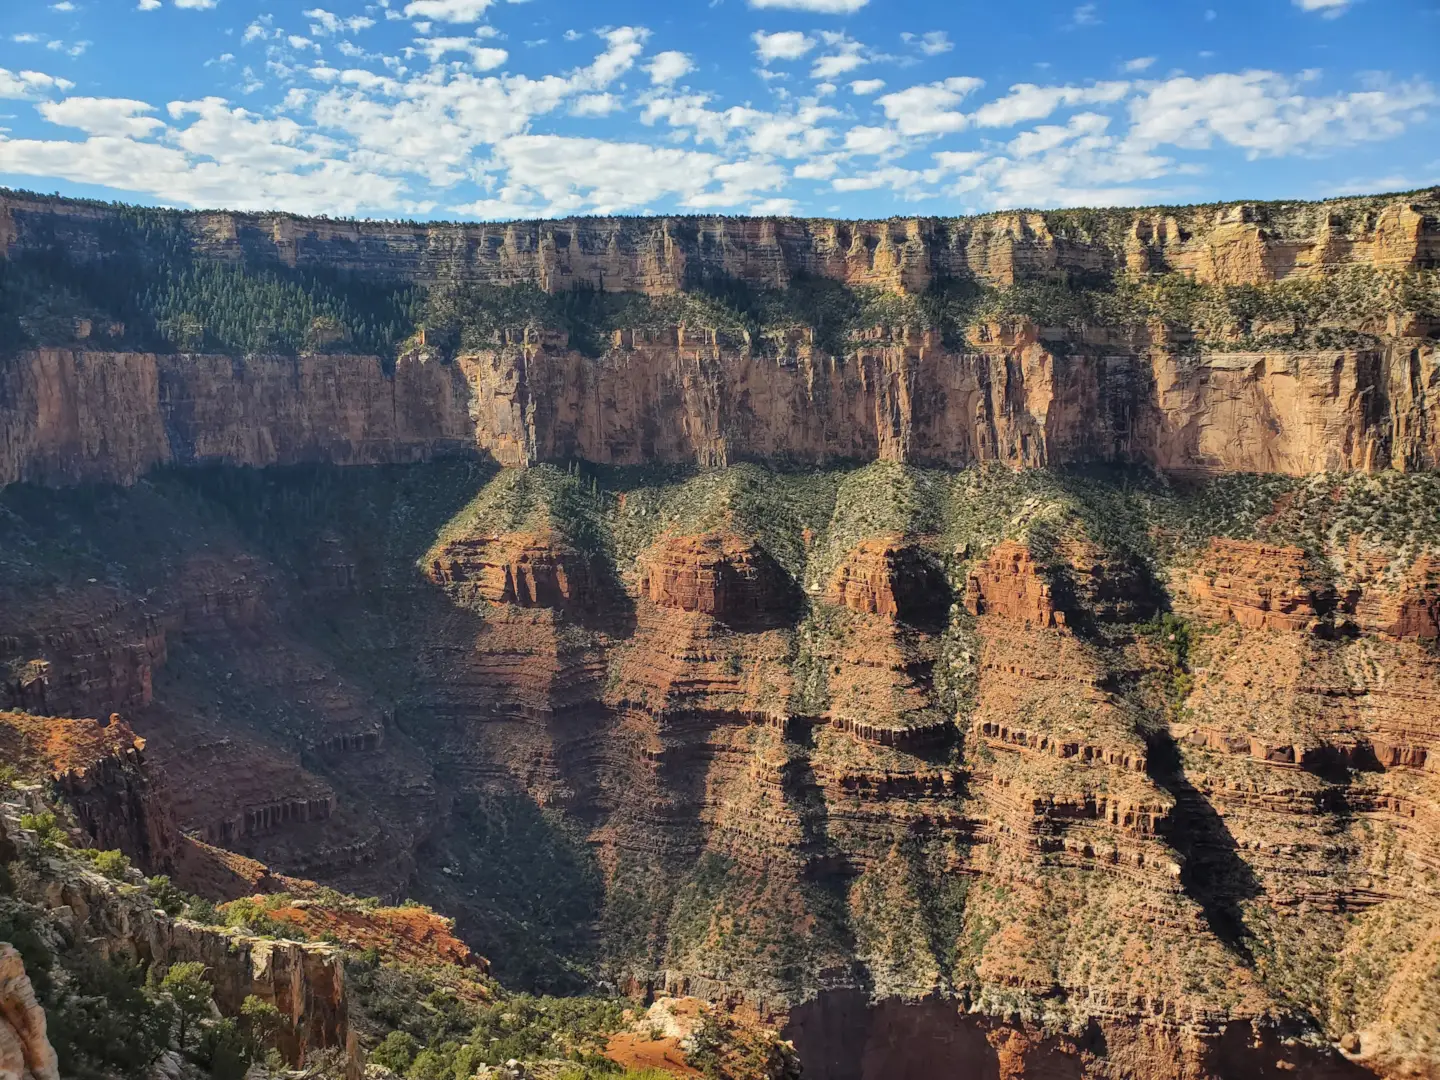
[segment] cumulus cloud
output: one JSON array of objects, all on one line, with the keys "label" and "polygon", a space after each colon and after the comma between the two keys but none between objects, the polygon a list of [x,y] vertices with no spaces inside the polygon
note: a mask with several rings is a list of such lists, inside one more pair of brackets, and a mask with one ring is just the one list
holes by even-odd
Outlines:
[{"label": "cumulus cloud", "polygon": [[569,111],[571,116],[582,117],[603,117],[611,114],[621,108],[621,103],[619,98],[609,92],[605,93],[584,95],[576,99],[571,105]]},{"label": "cumulus cloud", "polygon": [[92,135],[118,135],[133,138],[144,138],[165,127],[165,123],[157,118],[143,115],[155,111],[147,102],[129,99],[86,97],[72,97],[56,101],[46,101],[37,105],[37,110],[48,121],[54,124],[78,129]]},{"label": "cumulus cloud", "polygon": [[758,31],[751,35],[756,47],[756,54],[762,62],[767,64],[773,61],[795,60],[803,57],[817,45],[817,41],[805,33],[797,31],[788,31],[772,33]]},{"label": "cumulus cloud", "polygon": [[1343,94],[1309,97],[1300,92],[1304,81],[1264,70],[1234,74],[1217,74],[1202,78],[1178,77],[1151,87],[1131,104],[1131,141],[1142,146],[1169,144],[1188,149],[1205,149],[1219,140],[1246,151],[1253,157],[1359,143],[1397,135],[1419,110],[1436,102],[1436,93],[1429,84],[1419,81]]},{"label": "cumulus cloud", "polygon": [[319,36],[333,35],[345,31],[353,33],[375,26],[375,19],[365,16],[342,17],[321,8],[315,8],[303,11],[304,17],[312,21],[310,28],[312,34]]},{"label": "cumulus cloud", "polygon": [[57,90],[66,91],[73,88],[74,84],[68,80],[35,71],[24,71],[14,72],[0,67],[0,99],[29,99],[41,96]]},{"label": "cumulus cloud", "polygon": [[[666,209],[792,212],[800,189],[884,193],[897,200],[945,199],[935,210],[1023,205],[1089,205],[1187,196],[1207,153],[1256,156],[1314,155],[1410,130],[1436,97],[1430,84],[1370,77],[1350,92],[1323,91],[1320,74],[1260,72],[1064,85],[1022,84],[988,92],[982,80],[964,75],[908,86],[843,76],[882,57],[840,31],[757,32],[751,39],[762,68],[803,60],[816,82],[778,84],[763,108],[693,84],[694,59],[676,50],[651,53],[649,30],[627,25],[567,39],[597,42],[587,61],[549,74],[516,74],[491,28],[475,22],[486,6],[475,0],[396,0],[375,18],[411,18],[416,37],[396,55],[370,53],[344,42],[343,34],[368,28],[323,7],[306,8],[309,35],[293,34],[262,15],[239,35],[264,51],[280,99],[250,108],[218,96],[153,104],[128,98],[69,97],[73,84],[38,72],[0,70],[0,96],[32,101],[51,135],[16,139],[0,128],[0,158],[7,173],[113,187],[179,205],[276,206],[299,212],[427,213],[431,207],[485,218]],[[588,121],[628,109],[640,122],[620,138],[579,138],[550,131],[566,115]],[[906,39],[912,51],[926,52],[924,34]],[[837,82],[854,95],[835,108]],[[1151,66],[1143,57],[1124,65],[1134,73]],[[259,82],[247,67],[243,83]]]},{"label": "cumulus cloud", "polygon": [[880,155],[896,148],[902,142],[897,132],[890,127],[858,126],[846,132],[844,148],[851,153],[863,155]]},{"label": "cumulus cloud", "polygon": [[1046,118],[1063,106],[1072,106],[1084,104],[1114,103],[1123,99],[1131,87],[1128,82],[1105,82],[1086,87],[1068,86],[1039,86],[1032,84],[1020,84],[1012,87],[1006,96],[989,103],[977,110],[973,117],[974,123],[981,127],[1007,127],[1033,120]]},{"label": "cumulus cloud", "polygon": [[665,51],[655,55],[645,69],[650,76],[653,84],[660,85],[668,85],[694,70],[694,64],[687,54],[677,51]]},{"label": "cumulus cloud", "polygon": [[173,0],[174,6],[181,9],[200,10],[209,10],[214,9],[217,5],[217,0]]},{"label": "cumulus cloud", "polygon": [[1122,66],[1123,70],[1128,73],[1136,73],[1148,70],[1155,63],[1156,58],[1152,56],[1139,57],[1126,61]]},{"label": "cumulus cloud", "polygon": [[877,100],[888,118],[896,123],[900,132],[911,136],[936,135],[961,131],[970,125],[970,118],[956,109],[965,98],[983,86],[983,80],[971,77],[953,77],[942,81],[910,88],[883,96]]},{"label": "cumulus cloud", "polygon": [[411,0],[403,10],[404,16],[414,19],[430,19],[451,23],[476,22],[492,4],[492,0]]},{"label": "cumulus cloud", "polygon": [[943,31],[931,31],[919,35],[907,32],[900,35],[905,43],[917,48],[925,55],[930,56],[940,55],[953,50],[954,44],[949,38],[947,33]]}]

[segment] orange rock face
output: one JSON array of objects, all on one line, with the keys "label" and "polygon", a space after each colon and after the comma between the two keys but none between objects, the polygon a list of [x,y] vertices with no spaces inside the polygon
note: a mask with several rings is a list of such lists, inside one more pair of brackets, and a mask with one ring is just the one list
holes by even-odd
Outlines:
[{"label": "orange rock face", "polygon": [[1440,636],[1440,561],[1429,555],[1422,555],[1406,572],[1400,581],[1391,583],[1372,580],[1362,583],[1359,597],[1349,601],[1346,606],[1360,628],[1396,639],[1433,640]]},{"label": "orange rock face", "polygon": [[548,608],[577,611],[591,603],[591,572],[588,559],[553,534],[518,534],[460,538],[447,544],[433,558],[427,572],[430,580],[449,589],[460,599],[475,599],[527,608]]},{"label": "orange rock face", "polygon": [[0,1076],[17,1080],[59,1080],[58,1060],[47,1034],[47,1019],[44,1011],[39,1004],[19,953],[9,943],[0,943]]},{"label": "orange rock face", "polygon": [[855,612],[911,620],[931,618],[943,614],[948,607],[948,586],[941,571],[932,558],[913,545],[907,545],[897,539],[875,539],[864,541],[846,557],[831,579],[826,595],[827,601]]},{"label": "orange rock face", "polygon": [[1304,552],[1300,548],[1263,545],[1253,542],[1217,538],[1212,540],[1208,551],[1188,577],[1186,588],[1197,612],[1216,621],[1231,620],[1251,629],[1307,630],[1315,627],[1320,616],[1334,607],[1331,592],[1314,580],[1314,572]]},{"label": "orange rock face", "polygon": [[722,622],[746,626],[778,625],[793,617],[795,609],[795,587],[783,569],[756,543],[726,532],[695,537],[668,537],[642,555],[639,582],[640,596],[659,606],[710,615]]},{"label": "orange rock face", "polygon": [[1012,541],[1006,541],[996,546],[985,560],[968,577],[964,604],[972,615],[993,614],[1028,625],[1044,628],[1065,624],[1064,613],[1057,610],[1051,584],[1042,575],[1040,569],[1028,547]]}]

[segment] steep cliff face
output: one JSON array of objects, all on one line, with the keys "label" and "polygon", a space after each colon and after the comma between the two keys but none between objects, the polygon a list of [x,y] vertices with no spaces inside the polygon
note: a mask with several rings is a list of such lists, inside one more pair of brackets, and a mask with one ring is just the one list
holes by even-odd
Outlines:
[{"label": "steep cliff face", "polygon": [[237,358],[43,349],[0,360],[4,423],[0,428],[0,477],[37,483],[130,482],[157,465],[215,463],[266,465],[313,461],[366,464],[425,459],[474,447],[466,397],[453,369],[412,356],[387,375],[376,357]]},{"label": "steep cliff face", "polygon": [[1430,419],[1440,408],[1440,353],[1430,341],[1397,339],[1378,352],[1208,353],[1197,358],[1137,344],[1064,352],[1058,342],[955,352],[933,341],[879,346],[842,358],[803,352],[790,363],[746,352],[645,344],[592,359],[572,350],[530,346],[441,362],[422,352],[404,355],[391,374],[372,356],[226,357],[39,350],[1,360],[0,480],[47,483],[130,482],[155,465],[215,463],[258,466],[312,462],[367,464],[418,461],[446,454],[487,454],[506,466],[580,458],[599,463],[692,462],[707,466],[774,458],[815,462],[873,458],[958,467],[998,460],[1017,466],[1053,466],[1086,461],[1132,461],[1186,473],[1360,471],[1433,468],[1440,460],[1440,428]]},{"label": "steep cliff face", "polygon": [[[970,219],[919,218],[848,222],[807,219],[576,219],[548,222],[413,225],[307,219],[277,214],[203,213],[180,218],[195,249],[210,257],[236,260],[262,252],[288,266],[316,266],[423,281],[456,278],[499,284],[532,283],[554,293],[577,286],[661,294],[677,291],[698,277],[721,274],[761,285],[782,286],[798,275],[825,277],[850,284],[922,290],[936,277],[970,275],[1001,284],[1036,275],[1078,272],[1181,270],[1209,283],[1253,284],[1312,274],[1330,265],[1357,265],[1402,269],[1435,265],[1440,258],[1440,235],[1433,192],[1414,198],[1341,199],[1325,203],[1260,204],[1122,211],[1088,222],[1079,214],[1001,213]],[[81,254],[95,250],[97,227],[116,216],[110,207],[4,193],[0,197],[0,253],[56,241]]]},{"label": "steep cliff face", "polygon": [[[886,460],[959,466],[995,460],[1028,467],[1098,460],[1143,462],[1171,472],[1306,472],[1432,468],[1440,458],[1440,369],[1433,277],[1440,256],[1440,203],[1428,192],[1418,197],[1174,211],[1116,211],[1093,221],[1032,214],[931,222],[609,221],[418,227],[234,215],[179,215],[173,224],[191,247],[187,257],[309,268],[348,280],[428,287],[526,283],[560,295],[577,285],[666,297],[706,297],[706,281],[738,281],[746,288],[803,289],[819,275],[852,290],[888,290],[917,303],[946,282],[1019,291],[1017,304],[994,316],[942,314],[923,304],[904,315],[881,306],[836,337],[829,308],[799,309],[772,326],[739,329],[710,309],[616,317],[583,352],[540,314],[491,313],[498,324],[448,361],[424,342],[424,315],[391,369],[374,356],[310,353],[292,356],[107,351],[90,315],[76,316],[74,332],[18,311],[33,346],[0,356],[0,482],[130,482],[156,464],[394,463],[479,451],[508,466],[580,458],[597,463]],[[107,208],[2,195],[10,259],[56,249],[80,267],[102,255]],[[1179,288],[1138,306],[1113,291],[1173,277],[1211,288],[1223,318]],[[1079,316],[1061,283],[1109,280],[1106,302]],[[1258,314],[1245,304],[1246,289],[1290,290]],[[460,299],[460,318],[487,301]]]}]

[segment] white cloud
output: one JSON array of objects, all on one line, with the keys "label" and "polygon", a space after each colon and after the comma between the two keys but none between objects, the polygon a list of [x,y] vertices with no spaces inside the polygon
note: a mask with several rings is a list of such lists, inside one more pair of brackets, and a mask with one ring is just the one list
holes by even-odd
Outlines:
[{"label": "white cloud", "polygon": [[[755,55],[766,65],[808,59],[823,81],[775,86],[765,108],[681,86],[694,61],[679,51],[646,55],[649,31],[633,26],[605,29],[587,64],[533,76],[508,72],[492,27],[411,16],[415,39],[395,55],[370,54],[343,40],[349,23],[322,7],[305,9],[310,34],[293,36],[262,16],[237,36],[261,46],[278,100],[247,108],[218,97],[168,103],[168,113],[131,99],[61,97],[74,86],[38,73],[0,71],[0,96],[33,100],[46,120],[76,130],[49,138],[12,139],[0,129],[0,158],[7,173],[110,186],[178,205],[276,206],[302,213],[428,213],[433,206],[486,217],[653,211],[666,209],[793,212],[797,187],[880,193],[904,202],[944,196],[947,209],[1112,203],[1200,195],[1188,178],[1209,165],[1199,154],[1220,147],[1246,154],[1311,154],[1396,134],[1412,126],[1436,96],[1427,82],[1391,83],[1374,75],[1353,93],[1323,93],[1318,73],[1245,72],[1222,76],[1060,86],[1023,84],[982,97],[982,80],[960,76],[888,92],[882,79],[849,79],[850,94],[875,97],[883,121],[855,99],[836,109],[822,64],[852,68],[885,59],[842,32],[754,34]],[[565,115],[587,120],[613,115],[633,105],[646,138],[576,138],[550,133]],[[335,43],[329,63],[295,53]],[[370,12],[398,11],[425,0],[395,0]],[[909,39],[909,64],[924,47],[920,36]],[[458,15],[460,0],[434,0]],[[649,86],[626,84],[642,71]],[[245,68],[246,89],[260,81]]]},{"label": "white cloud", "polygon": [[787,176],[784,170],[764,162],[728,161],[714,154],[640,144],[547,135],[522,135],[503,140],[495,148],[495,162],[504,167],[511,180],[496,193],[500,196],[454,210],[486,216],[562,215],[584,211],[605,214],[637,209],[671,196],[691,210],[750,204],[759,194],[782,186]]},{"label": "white cloud", "polygon": [[1073,116],[1067,126],[1045,125],[1018,135],[1007,147],[1009,152],[1019,158],[1031,157],[1056,148],[1074,139],[1087,135],[1098,135],[1106,130],[1110,122],[1110,117],[1092,113],[1084,113]]},{"label": "white cloud", "polygon": [[820,157],[796,166],[793,171],[793,175],[798,179],[824,180],[834,176],[838,169],[838,165],[834,157]]},{"label": "white cloud", "polygon": [[830,80],[847,73],[869,62],[866,48],[863,44],[840,32],[822,31],[819,36],[828,52],[815,60],[810,73],[811,79]]},{"label": "white cloud", "polygon": [[174,6],[181,9],[198,10],[210,10],[216,7],[218,0],[173,0]]},{"label": "white cloud", "polygon": [[92,43],[88,40],[77,41],[69,44],[60,39],[51,39],[45,44],[46,49],[55,52],[62,52],[71,57],[78,57],[84,54]]},{"label": "white cloud", "polygon": [[1104,104],[1117,102],[1123,99],[1130,89],[1131,84],[1124,82],[1106,82],[1087,87],[1068,86],[1056,87],[1043,87],[1032,84],[1021,84],[1011,87],[1008,95],[979,108],[973,116],[974,123],[981,127],[1006,127],[1047,117],[1060,107],[1087,104]]},{"label": "white cloud", "polygon": [[158,10],[162,5],[160,0],[139,0],[137,6],[137,10],[142,11],[149,11]]},{"label": "white cloud", "polygon": [[668,85],[692,71],[695,66],[689,56],[680,51],[667,51],[656,54],[646,68],[654,85]]},{"label": "white cloud", "polygon": [[1305,80],[1263,70],[1234,74],[1218,74],[1202,78],[1178,77],[1153,86],[1131,104],[1131,141],[1140,146],[1168,144],[1188,149],[1206,149],[1218,140],[1247,151],[1252,157],[1306,151],[1357,143],[1397,135],[1419,110],[1436,102],[1435,90],[1427,83],[1419,81],[1332,96],[1308,97],[1299,92]]},{"label": "white cloud", "polygon": [[495,47],[478,47],[471,50],[472,66],[478,71],[486,71],[498,68],[505,64],[509,56],[507,50]]},{"label": "white cloud", "polygon": [[581,117],[601,117],[609,115],[621,107],[621,102],[615,95],[608,93],[582,95],[572,103],[569,111],[572,116]]},{"label": "white cloud", "polygon": [[68,80],[33,71],[14,72],[0,67],[0,99],[32,99],[56,90],[67,91],[75,85]]},{"label": "white cloud", "polygon": [[989,154],[983,151],[940,151],[932,155],[937,167],[944,172],[962,172],[971,170],[982,162],[989,158]]},{"label": "white cloud", "polygon": [[375,26],[375,19],[365,16],[340,17],[320,7],[303,11],[304,18],[312,20],[310,31],[316,36],[334,35],[343,31],[354,33]]},{"label": "white cloud", "polygon": [[931,56],[940,55],[953,50],[954,44],[949,38],[945,31],[931,31],[918,35],[907,32],[901,34],[902,40],[907,44],[917,47],[924,55]]},{"label": "white cloud", "polygon": [[969,117],[957,111],[956,107],[969,95],[984,85],[981,79],[970,77],[953,77],[942,81],[910,88],[883,96],[877,100],[888,118],[896,123],[901,133],[907,135],[936,135],[964,130],[970,123]]},{"label": "white cloud", "polygon": [[1101,21],[1097,12],[1097,5],[1092,2],[1076,7],[1072,13],[1070,27],[1080,27],[1098,25]]},{"label": "white cloud", "polygon": [[802,11],[825,14],[848,14],[856,12],[865,7],[869,0],[749,0],[749,6],[758,9],[776,9]]},{"label": "white cloud", "polygon": [[320,47],[317,43],[306,37],[292,34],[288,36],[287,40],[291,48],[302,50],[305,49],[313,49],[319,53]]},{"label": "white cloud", "polygon": [[50,9],[57,12],[66,13],[72,12],[76,10],[76,5],[69,0],[61,0],[50,5]]},{"label": "white cloud", "polygon": [[432,19],[445,22],[455,23],[476,22],[491,5],[493,0],[411,0],[403,10],[405,16],[411,18]]},{"label": "white cloud", "polygon": [[748,209],[748,213],[753,216],[791,216],[797,211],[798,207],[796,200],[785,198],[770,198],[752,204]]},{"label": "white cloud", "polygon": [[845,149],[852,153],[864,155],[881,155],[897,147],[901,141],[896,131],[890,127],[857,126],[846,133],[844,144]]},{"label": "white cloud", "polygon": [[852,71],[866,63],[865,59],[856,50],[819,57],[813,65],[810,74],[812,79],[832,79]]},{"label": "white cloud", "polygon": [[793,60],[801,58],[813,49],[817,43],[815,39],[800,31],[786,31],[767,34],[763,31],[758,31],[751,35],[756,47],[756,55],[766,64],[778,60]]},{"label": "white cloud", "polygon": [[1307,12],[1320,12],[1324,18],[1335,18],[1343,14],[1350,7],[1351,0],[1294,0],[1295,5]]},{"label": "white cloud", "polygon": [[129,99],[83,97],[72,97],[57,101],[46,101],[37,105],[37,110],[49,123],[78,129],[92,135],[117,135],[132,138],[145,138],[166,127],[158,118],[141,115],[155,110],[146,102]]},{"label": "white cloud", "polygon": [[1147,70],[1155,63],[1156,58],[1152,56],[1139,57],[1126,61],[1122,66],[1123,70],[1128,73],[1139,73]]}]

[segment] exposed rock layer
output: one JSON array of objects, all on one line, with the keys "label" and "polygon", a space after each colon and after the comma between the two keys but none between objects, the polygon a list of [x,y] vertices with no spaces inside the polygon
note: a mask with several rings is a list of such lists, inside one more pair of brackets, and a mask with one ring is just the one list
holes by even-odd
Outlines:
[{"label": "exposed rock layer", "polygon": [[721,348],[648,345],[591,359],[569,350],[534,345],[461,357],[451,364],[408,353],[389,374],[375,357],[322,355],[238,358],[40,349],[0,359],[0,482],[129,482],[156,465],[210,463],[257,466],[306,462],[349,464],[421,461],[440,454],[483,453],[510,465],[581,458],[600,463],[693,462],[713,466],[757,457],[813,461],[876,458],[958,466],[997,460],[1024,467],[1119,459],[1190,473],[1354,471],[1435,467],[1440,461],[1440,428],[1426,419],[1440,410],[1440,354],[1431,343],[1397,341],[1374,353],[1216,354],[1194,362],[1136,340],[1089,352],[1052,350],[1041,344],[955,353],[936,343],[896,341],[843,358],[803,354],[795,365]]},{"label": "exposed rock layer", "polygon": [[[677,291],[697,278],[724,274],[757,285],[784,286],[798,275],[822,276],[851,284],[920,290],[938,277],[972,276],[995,283],[1069,272],[1178,270],[1220,284],[1255,284],[1311,274],[1336,264],[1405,269],[1440,263],[1440,228],[1434,217],[1434,195],[1340,200],[1325,203],[1149,209],[1116,212],[1110,228],[1091,233],[1060,214],[1008,212],[973,218],[918,218],[877,221],[704,217],[620,219],[593,218],[494,224],[414,224],[306,219],[284,214],[205,212],[179,218],[197,252],[215,258],[269,257],[291,266],[316,266],[424,282],[453,279],[499,284],[531,283],[552,292],[583,286],[660,294]],[[116,215],[111,207],[6,192],[0,195],[0,253],[57,241],[81,258],[96,247],[98,226]]]}]

